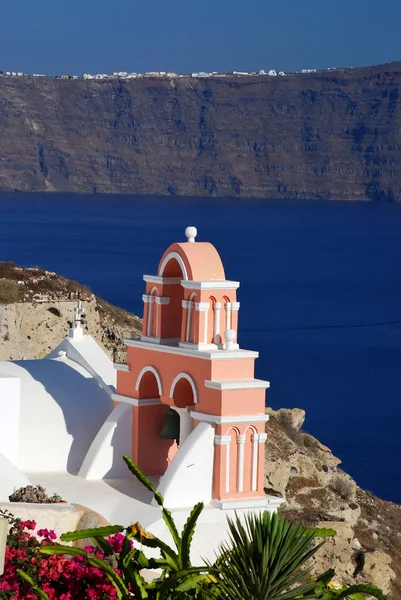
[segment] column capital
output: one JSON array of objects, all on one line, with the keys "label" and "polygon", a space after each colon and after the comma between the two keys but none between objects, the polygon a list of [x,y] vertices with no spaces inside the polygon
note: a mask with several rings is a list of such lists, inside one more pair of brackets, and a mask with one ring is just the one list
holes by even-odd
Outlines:
[{"label": "column capital", "polygon": [[195,307],[197,311],[206,311],[209,309],[210,305],[210,303],[208,302],[198,302],[200,303],[195,303]]},{"label": "column capital", "polygon": [[226,445],[231,443],[231,436],[229,435],[223,436],[225,435],[215,435],[214,440],[215,445]]},{"label": "column capital", "polygon": [[238,311],[240,307],[240,302],[232,302],[231,305],[231,310],[236,311]]},{"label": "column capital", "polygon": [[237,436],[237,442],[240,446],[241,445],[245,444],[246,440],[246,434],[241,434]]},{"label": "column capital", "polygon": [[160,297],[156,296],[155,299],[156,304],[165,305],[169,304],[170,302],[170,297]]}]

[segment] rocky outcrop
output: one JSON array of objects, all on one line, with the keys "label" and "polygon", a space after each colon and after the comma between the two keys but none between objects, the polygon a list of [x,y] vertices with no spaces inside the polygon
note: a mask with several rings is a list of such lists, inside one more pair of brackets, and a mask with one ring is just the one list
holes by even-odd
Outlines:
[{"label": "rocky outcrop", "polygon": [[357,583],[373,583],[379,586],[395,600],[401,599],[401,538],[399,533],[401,522],[401,506],[383,501],[360,489],[350,476],[339,468],[340,460],[334,456],[329,449],[312,436],[302,432],[305,412],[299,409],[282,409],[275,411],[267,409],[270,419],[267,425],[268,441],[266,446],[265,479],[266,490],[277,493],[287,500],[280,510],[289,517],[308,525],[334,528],[338,534],[332,539],[328,539],[315,558],[315,571],[320,573],[329,568],[335,568],[337,581],[350,584]]},{"label": "rocky outcrop", "polygon": [[141,329],[141,319],[126,311],[118,308],[91,293],[86,287],[76,282],[38,268],[19,267],[12,263],[0,262],[0,360],[13,360],[43,358],[63,340],[72,326],[78,297],[81,299],[84,312],[81,319],[83,328],[96,339],[114,361],[124,361],[126,350],[123,340],[130,337],[139,337]]},{"label": "rocky outcrop", "polygon": [[275,77],[261,76],[243,77],[233,76],[204,79],[190,78],[146,78],[128,81],[116,80],[95,81],[0,77],[0,191],[41,191],[98,193],[103,192],[164,195],[217,196],[300,199],[365,199],[393,202],[401,197],[401,151],[399,142],[401,61],[376,67],[349,69]]}]

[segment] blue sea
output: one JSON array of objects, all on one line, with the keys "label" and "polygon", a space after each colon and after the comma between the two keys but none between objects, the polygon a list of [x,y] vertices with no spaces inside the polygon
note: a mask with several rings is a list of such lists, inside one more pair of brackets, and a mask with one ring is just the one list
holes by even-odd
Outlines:
[{"label": "blue sea", "polygon": [[111,302],[135,313],[142,314],[143,274],[155,274],[160,256],[171,242],[185,240],[184,229],[188,224],[198,227],[198,241],[211,241],[221,254],[228,278],[240,281],[239,341],[242,347],[260,351],[255,376],[272,381],[266,403],[273,407],[302,407],[307,413],[305,429],[331,448],[343,461],[343,468],[353,476],[361,486],[386,499],[401,502],[401,204],[295,202],[225,199],[134,197],[110,195],[9,195],[0,196],[0,258],[29,266],[37,265],[89,285],[94,292]]}]

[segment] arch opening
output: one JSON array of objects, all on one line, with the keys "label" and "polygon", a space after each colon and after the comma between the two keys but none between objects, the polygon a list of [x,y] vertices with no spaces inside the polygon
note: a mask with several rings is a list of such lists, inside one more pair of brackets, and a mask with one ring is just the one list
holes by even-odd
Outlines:
[{"label": "arch opening", "polygon": [[150,366],[145,366],[140,372],[137,379],[135,387],[135,391],[139,392],[139,398],[157,398],[163,395],[163,391],[162,384],[160,376],[158,372],[154,367]]},{"label": "arch opening", "polygon": [[159,269],[158,274],[160,276],[167,277],[180,278],[188,281],[188,276],[186,267],[182,258],[177,252],[170,252],[164,259]]}]

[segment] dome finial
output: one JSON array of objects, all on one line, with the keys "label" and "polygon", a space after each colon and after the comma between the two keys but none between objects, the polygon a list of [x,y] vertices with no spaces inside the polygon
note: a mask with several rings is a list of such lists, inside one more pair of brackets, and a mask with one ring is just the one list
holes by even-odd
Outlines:
[{"label": "dome finial", "polygon": [[195,242],[195,239],[197,235],[197,231],[196,227],[192,226],[190,226],[185,229],[185,234],[187,238],[187,241],[192,243]]}]

